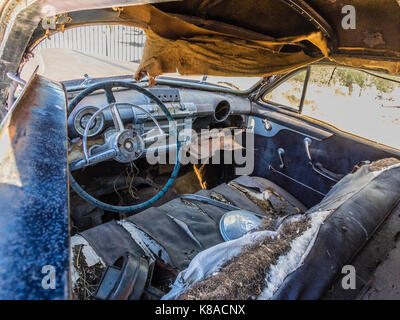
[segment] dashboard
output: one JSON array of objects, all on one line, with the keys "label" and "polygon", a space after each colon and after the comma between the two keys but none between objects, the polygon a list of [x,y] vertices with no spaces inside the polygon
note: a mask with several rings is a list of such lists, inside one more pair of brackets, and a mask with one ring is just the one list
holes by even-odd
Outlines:
[{"label": "dashboard", "polygon": [[[251,103],[247,98],[231,94],[183,88],[177,88],[156,85],[158,86],[146,89],[163,102],[174,119],[178,130],[180,140],[184,143],[189,143],[193,131],[199,132],[203,129],[234,127],[244,127],[247,122],[247,118],[251,111]],[[118,109],[123,124],[144,136],[150,136],[159,129],[152,118],[156,119],[164,133],[168,135],[169,125],[165,114],[157,104],[146,96],[134,90],[118,88],[113,91],[116,100],[119,104]],[[80,151],[83,134],[89,120],[98,109],[107,104],[106,95],[100,90],[83,99],[75,108],[68,117],[68,133],[70,141],[70,147],[69,162],[72,163],[81,157]],[[87,141],[90,148],[100,145],[106,141],[108,131],[115,130],[111,110],[107,109],[97,115],[88,128]],[[163,146],[159,151],[166,150],[177,146],[171,144]],[[68,93],[69,100],[73,99],[79,92]],[[146,141],[145,149],[150,148],[152,140]]]}]

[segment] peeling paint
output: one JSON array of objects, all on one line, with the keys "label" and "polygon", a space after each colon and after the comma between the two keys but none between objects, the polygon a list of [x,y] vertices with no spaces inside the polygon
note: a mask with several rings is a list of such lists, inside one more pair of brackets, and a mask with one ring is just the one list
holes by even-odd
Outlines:
[{"label": "peeling paint", "polygon": [[[90,245],[83,237],[79,235],[74,235],[76,236],[71,237],[71,251],[76,246],[83,245],[82,250],[82,254],[84,255],[86,263],[90,267],[100,262],[104,267],[106,265],[105,264]],[[72,255],[72,251],[71,252],[71,257]]]}]

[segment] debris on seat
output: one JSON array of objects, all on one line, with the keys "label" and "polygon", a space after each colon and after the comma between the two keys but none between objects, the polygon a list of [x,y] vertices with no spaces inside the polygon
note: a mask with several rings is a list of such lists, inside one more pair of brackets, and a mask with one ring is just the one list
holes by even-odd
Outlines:
[{"label": "debris on seat", "polygon": [[[146,257],[160,259],[178,272],[182,271],[188,267],[193,258],[202,252],[225,242],[219,228],[221,219],[229,210],[210,204],[177,198],[157,207],[153,207],[118,222],[112,221],[88,230],[72,237],[73,247],[79,244],[84,244],[82,249],[85,253],[85,260],[90,267],[95,262],[100,262],[103,269],[111,264],[126,251],[137,253]],[[248,233],[276,234],[281,224],[276,222],[285,221],[292,218],[291,214],[299,211],[290,208],[299,207],[305,210],[298,201],[278,186],[263,178],[257,179],[253,177],[239,177],[234,180],[257,198],[271,200],[273,208],[278,208],[281,201],[288,201],[287,209],[282,209],[282,215],[265,214],[261,208],[241,191],[226,184],[220,185],[210,190],[200,190],[197,194],[250,212],[261,218],[261,225]],[[87,292],[85,282],[86,267],[76,270],[72,269],[73,287],[77,287],[79,291],[79,297],[93,298],[93,291]],[[98,277],[88,284],[94,287],[99,284],[101,278]],[[268,187],[274,189],[281,197],[269,195]],[[87,253],[89,249],[97,259],[92,259]],[[76,255],[71,251],[71,257],[76,260]],[[170,288],[164,288],[164,295]],[[251,187],[243,187],[244,183]],[[230,254],[235,251],[230,250]]]},{"label": "debris on seat", "polygon": [[251,245],[244,247],[241,253],[226,263],[217,274],[213,275],[206,279],[197,283],[177,299],[190,300],[245,300],[254,299],[261,294],[265,286],[265,278],[269,270],[270,266],[276,263],[280,256],[285,254],[290,250],[292,241],[303,234],[310,226],[310,219],[305,219],[285,225],[282,229],[282,233],[276,238],[268,237]]},{"label": "debris on seat", "polygon": [[72,252],[71,257],[72,261],[71,272],[73,287],[72,287],[74,299],[81,300],[93,300],[105,267],[104,262],[97,255],[88,243],[80,236],[75,236],[71,245],[71,250]]},{"label": "debris on seat", "polygon": [[399,160],[395,158],[385,158],[371,163],[368,168],[369,168],[369,171],[372,172],[383,170],[395,165],[400,164],[400,160]]},{"label": "debris on seat", "polygon": [[235,181],[233,181],[227,185],[234,188],[240,192],[259,207],[259,208],[263,210],[265,214],[275,217],[282,215],[289,214],[297,214],[302,212],[302,210],[294,206],[290,203],[273,189],[274,188],[267,187],[261,192],[253,191],[248,188],[241,185]]},{"label": "debris on seat", "polygon": [[286,276],[298,268],[314,242],[319,229],[325,220],[331,214],[331,210],[321,212],[314,212],[307,215],[301,214],[287,218],[276,231],[264,230],[262,226],[257,230],[238,239],[220,244],[205,251],[196,256],[187,269],[179,274],[171,291],[163,299],[204,300],[269,299],[280,285]]},{"label": "debris on seat", "polygon": [[233,203],[225,198],[224,196],[216,192],[212,191],[210,194],[210,198],[214,199],[221,202],[231,205],[233,205]]}]

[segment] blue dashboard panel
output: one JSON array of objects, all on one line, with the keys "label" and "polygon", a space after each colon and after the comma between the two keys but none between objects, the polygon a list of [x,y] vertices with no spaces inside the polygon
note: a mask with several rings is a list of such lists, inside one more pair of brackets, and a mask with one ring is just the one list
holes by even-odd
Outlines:
[{"label": "blue dashboard panel", "polygon": [[35,75],[27,85],[12,109],[2,123],[0,131],[0,299],[65,299],[69,297],[69,248],[67,150],[66,109],[66,99],[63,87]]}]

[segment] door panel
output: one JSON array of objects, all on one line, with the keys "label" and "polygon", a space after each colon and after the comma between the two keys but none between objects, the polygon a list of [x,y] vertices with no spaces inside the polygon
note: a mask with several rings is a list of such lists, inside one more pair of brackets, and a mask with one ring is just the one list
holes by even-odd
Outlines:
[{"label": "door panel", "polygon": [[69,285],[68,269],[69,265],[68,257],[69,253],[67,156],[66,107],[66,99],[63,87],[38,76],[34,75],[15,104],[2,123],[0,130],[0,249],[0,299],[68,299]]},{"label": "door panel", "polygon": [[[386,148],[359,138],[315,125],[295,116],[285,115],[276,111],[269,110],[259,105],[253,104],[253,119],[255,138],[254,144],[255,150],[255,166],[254,175],[266,178],[278,184],[309,207],[317,204],[332,187],[336,182],[318,173],[313,169],[307,154],[305,143],[306,138],[310,139],[309,151],[313,162],[321,164],[322,168],[339,176],[343,176],[351,172],[355,166],[362,161],[373,161],[384,158],[393,157],[400,158],[400,154],[394,149]],[[280,149],[284,149],[284,168],[280,167],[282,163],[278,151]],[[269,131],[265,128],[264,119],[268,119],[271,127]]]}]

